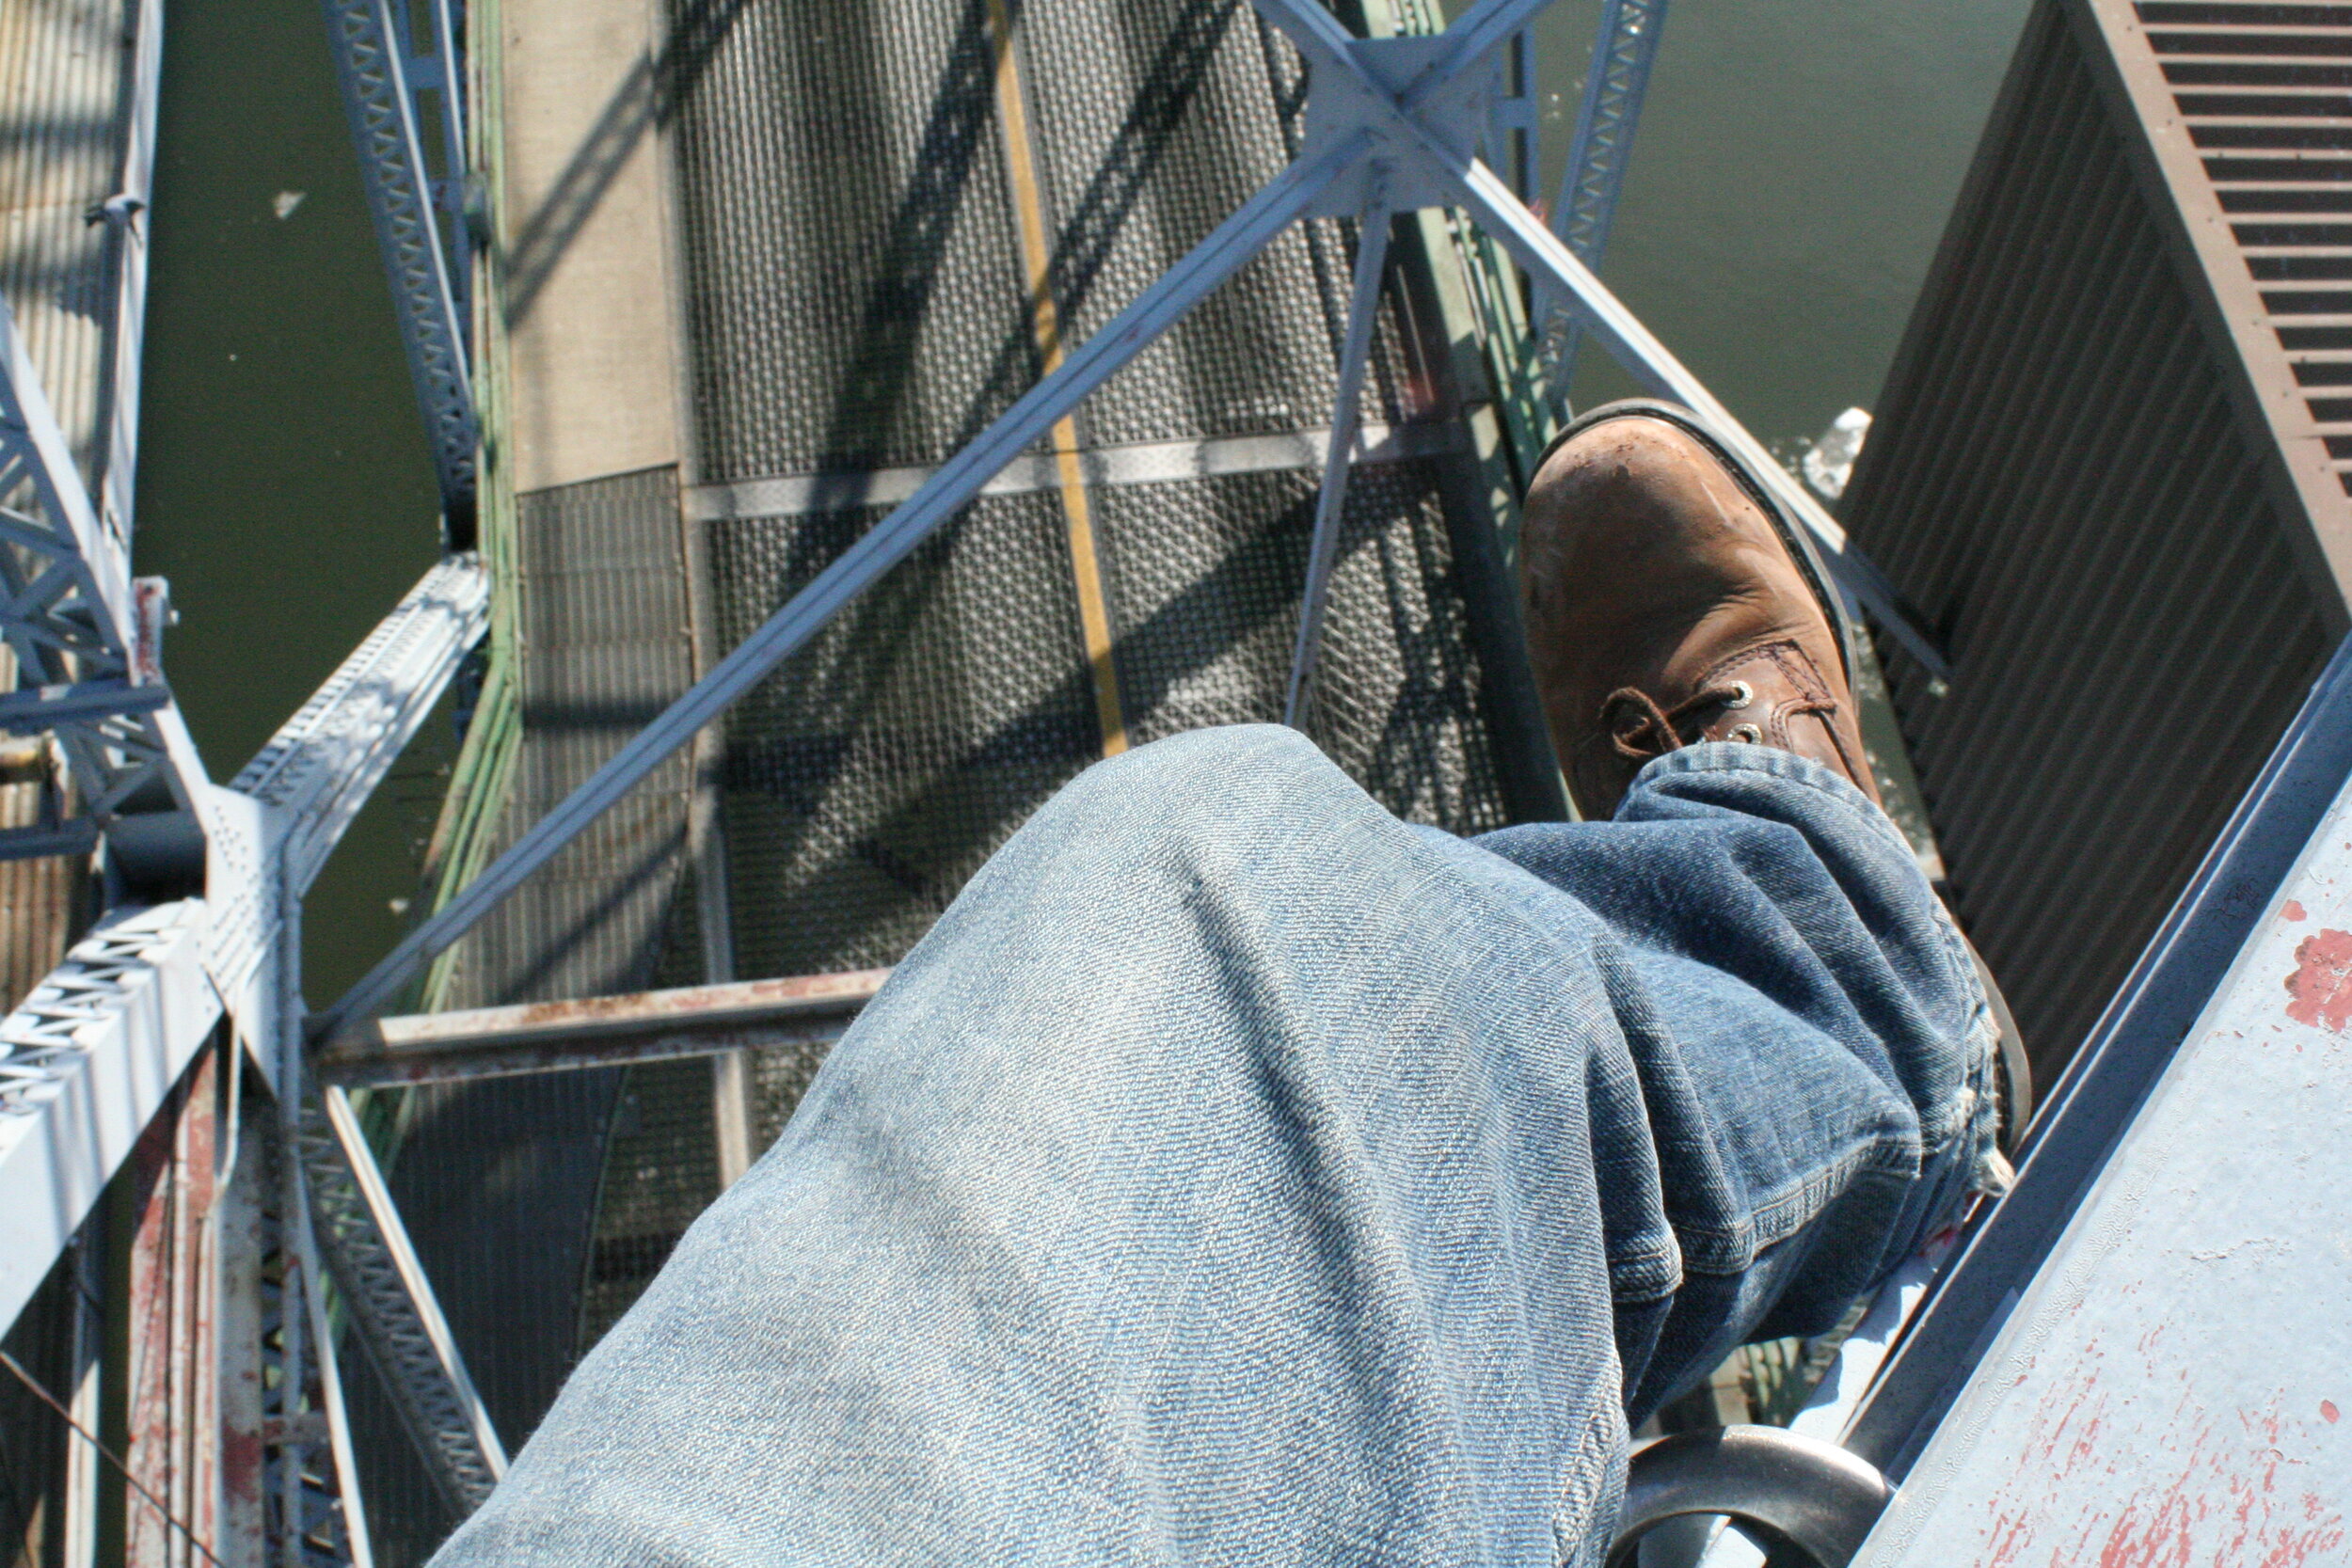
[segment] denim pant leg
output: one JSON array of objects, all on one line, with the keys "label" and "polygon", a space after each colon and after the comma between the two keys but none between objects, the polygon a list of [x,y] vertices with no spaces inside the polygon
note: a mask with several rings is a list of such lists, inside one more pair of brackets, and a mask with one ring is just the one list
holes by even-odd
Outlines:
[{"label": "denim pant leg", "polygon": [[1398,823],[1289,730],[1196,732],[1096,767],[1046,806],[981,872],[840,1042],[778,1144],[694,1226],[643,1299],[584,1361],[500,1489],[442,1553],[445,1565],[1265,1563],[1473,1565],[1596,1561],[1613,1520],[1628,1420],[1756,1326],[1815,1327],[1915,1243],[1938,1203],[1963,1184],[1989,1127],[1981,1000],[1963,956],[1898,834],[1858,793],[1817,766],[1754,747],[1697,746],[1651,766],[1614,823],[1519,829],[1470,844]]}]

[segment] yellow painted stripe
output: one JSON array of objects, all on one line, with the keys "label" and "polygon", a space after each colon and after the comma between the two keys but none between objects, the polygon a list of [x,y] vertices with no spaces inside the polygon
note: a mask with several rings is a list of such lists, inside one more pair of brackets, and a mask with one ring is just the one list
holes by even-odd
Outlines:
[{"label": "yellow painted stripe", "polygon": [[[1051,374],[1064,361],[1058,319],[1051,291],[1050,256],[1035,149],[1006,0],[988,0],[993,43],[995,89],[1017,217],[1020,243],[1031,300],[1033,328],[1045,374]],[[1074,417],[1065,416],[1053,425],[1049,440],[1055,455],[1076,590],[1083,640],[1090,670],[1105,758],[1129,749],[1112,652],[1112,634],[1081,465]]]}]

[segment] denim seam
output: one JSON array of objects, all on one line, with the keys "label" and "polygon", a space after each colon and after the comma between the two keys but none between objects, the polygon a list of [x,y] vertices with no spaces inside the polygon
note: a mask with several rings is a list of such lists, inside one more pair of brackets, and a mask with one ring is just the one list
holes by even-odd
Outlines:
[{"label": "denim seam", "polygon": [[[1682,1256],[1670,1226],[1663,1243],[1630,1247],[1622,1258],[1613,1257],[1608,1259],[1613,1301],[1622,1305],[1634,1305],[1669,1297],[1680,1287],[1683,1270]],[[1621,1281],[1620,1275],[1632,1276]]]},{"label": "denim seam", "polygon": [[1856,1180],[1881,1174],[1904,1179],[1916,1174],[1920,1162],[1900,1143],[1880,1137],[1755,1206],[1747,1222],[1734,1227],[1676,1227],[1683,1237],[1684,1266],[1689,1272],[1721,1275],[1739,1275],[1752,1266],[1760,1251],[1803,1228],[1827,1208],[1830,1202]]},{"label": "denim seam", "polygon": [[[1669,752],[1646,764],[1642,773],[1695,772],[1746,773],[1764,778],[1793,783],[1838,802],[1851,816],[1915,863],[1915,850],[1889,816],[1850,783],[1838,778],[1822,766],[1783,752],[1765,759],[1745,754],[1748,749],[1728,743],[1702,743]],[[1980,991],[1963,937],[1940,897],[1933,901],[1942,952],[1955,989]],[[1793,768],[1776,765],[1781,763],[1797,764]]]},{"label": "denim seam", "polygon": [[1968,1093],[1956,1097],[1947,1115],[1931,1126],[1922,1121],[1921,1133],[1923,1161],[1943,1154],[1957,1139],[1973,1133],[1983,1114],[1987,1101],[1994,1096],[1994,1067],[1999,1051],[1999,1027],[1988,1002],[1980,995],[1967,1036],[1967,1054],[1963,1069]]},{"label": "denim seam", "polygon": [[[1852,816],[1911,857],[1912,847],[1893,820],[1849,782],[1836,777],[1823,766],[1787,752],[1760,758],[1728,743],[1701,743],[1666,753],[1647,764],[1642,771],[1744,773],[1794,783],[1837,801]],[[1932,915],[1948,986],[1977,999],[1963,1037],[1991,1035],[1979,1051],[1997,1050],[1997,1029],[1964,938],[1941,898],[1932,899]],[[1972,1125],[1976,1106],[1963,1096],[1933,1125],[1921,1121],[1922,1158],[1942,1150]],[[1972,1085],[1980,1065],[1973,1060],[1967,1065]]]},{"label": "denim seam", "polygon": [[[1902,1180],[1916,1175],[1926,1162],[1925,1136],[1915,1141],[1877,1138],[1755,1206],[1745,1221],[1731,1227],[1686,1227],[1669,1218],[1681,1272],[1733,1275],[1752,1266],[1759,1252],[1809,1224],[1843,1188],[1857,1179],[1884,1174]],[[1745,748],[1703,744],[1680,749],[1649,762],[1641,772],[1698,771],[1741,773],[1794,783],[1837,801],[1848,814],[1910,859],[1912,847],[1888,816],[1850,783],[1836,779],[1820,765],[1784,752],[1768,759],[1744,756]],[[1471,894],[1508,917],[1545,946],[1572,960],[1576,955],[1559,937],[1487,888],[1438,859],[1429,877]],[[1933,917],[1950,977],[1979,993],[1979,1008],[1990,1016],[1954,924],[1937,900]],[[1940,1148],[1973,1118],[1959,1104],[1937,1124]],[[1621,1258],[1603,1248],[1613,1283],[1621,1262],[1632,1267],[1660,1256],[1654,1248]],[[1730,1264],[1717,1261],[1727,1255],[1740,1259]],[[1770,765],[1774,760],[1795,765],[1785,768]]]},{"label": "denim seam", "polygon": [[1607,1519],[1600,1518],[1601,1505],[1608,1501],[1615,1480],[1622,1412],[1613,1397],[1596,1400],[1564,1467],[1551,1520],[1555,1561],[1565,1566],[1591,1561],[1594,1544],[1606,1545],[1614,1536],[1614,1510]]},{"label": "denim seam", "polygon": [[[1914,854],[1911,845],[1885,812],[1851,783],[1838,778],[1824,767],[1788,752],[1775,752],[1774,758],[1759,758],[1740,754],[1748,749],[1734,743],[1701,743],[1670,752],[1645,765],[1641,773],[1706,772],[1744,773],[1796,784],[1835,800],[1851,816],[1900,849],[1907,858]],[[1772,763],[1783,760],[1806,766],[1797,768],[1785,768]]]}]

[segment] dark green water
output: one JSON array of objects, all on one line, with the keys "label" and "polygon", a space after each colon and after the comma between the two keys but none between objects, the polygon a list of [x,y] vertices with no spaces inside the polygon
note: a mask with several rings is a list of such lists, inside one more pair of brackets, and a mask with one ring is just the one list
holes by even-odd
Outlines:
[{"label": "dark green water", "polygon": [[[1814,0],[1670,0],[1661,50],[1601,275],[1768,447],[1812,439],[1847,405],[1872,407],[2027,10],[2023,0],[1885,0],[1860,5]],[[1572,130],[1598,1],[1559,0],[1538,29],[1538,65],[1558,99],[1546,104],[1547,149],[1555,172]],[[1580,404],[1634,389],[1589,352],[1575,383]]]},{"label": "dark green water", "polygon": [[[167,668],[209,770],[225,783],[437,558],[437,499],[317,6],[294,0],[239,7],[169,0],[167,20],[136,515],[138,570],[168,577],[182,621],[167,639]],[[356,825],[307,904],[308,995],[324,1006],[400,932],[388,900],[413,892],[414,840],[429,830],[434,770],[449,753],[446,723],[436,723]],[[279,193],[302,193],[281,219]]]},{"label": "dark green water", "polygon": [[[174,684],[215,777],[228,779],[429,564],[436,550],[436,497],[316,7],[300,0],[240,8],[171,0],[167,29],[139,495],[138,569],[170,577],[183,618],[167,649]],[[1817,434],[1848,404],[1872,405],[2023,19],[2025,0],[1883,0],[1871,7],[1810,0],[1675,0],[1603,277],[1765,441],[1781,448]],[[399,933],[389,899],[407,895],[450,744],[438,719],[342,847],[308,905],[308,994],[322,1006]],[[1553,169],[1571,128],[1598,0],[1560,0],[1538,30]],[[1589,356],[1577,383],[1580,403],[1629,388]],[[275,203],[296,191],[302,199],[281,219]]]}]

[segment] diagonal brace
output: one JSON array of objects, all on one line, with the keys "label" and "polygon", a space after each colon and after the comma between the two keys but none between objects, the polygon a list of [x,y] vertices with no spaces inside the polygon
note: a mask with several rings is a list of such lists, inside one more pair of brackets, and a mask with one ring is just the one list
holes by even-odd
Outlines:
[{"label": "diagonal brace", "polygon": [[448,947],[726,707],[812,638],[840,609],[906,556],[1067,411],[1248,261],[1360,164],[1389,162],[1438,176],[1536,278],[1559,285],[1610,350],[1652,389],[1684,403],[1710,420],[1823,545],[1832,574],[1935,673],[1949,670],[1941,654],[1904,612],[1893,587],[1849,545],[1841,529],[1482,162],[1450,147],[1415,112],[1438,102],[1463,71],[1484,71],[1487,55],[1519,31],[1549,0],[1482,0],[1441,37],[1446,45],[1400,87],[1391,89],[1365,66],[1356,40],[1310,0],[1254,0],[1264,15],[1296,42],[1315,71],[1357,102],[1362,118],[1313,146],[927,481],[905,503],[870,530],[433,916],[417,927],[310,1028],[313,1046],[382,1006],[430,958]]},{"label": "diagonal brace", "polygon": [[909,499],[863,536],[438,911],[415,929],[312,1025],[313,1044],[382,1006],[420,967],[456,940],[725,708],[811,639],[840,609],[905,557],[966,504],[984,484],[1103,381],[1152,342],[1301,215],[1370,149],[1370,133],[1361,133],[1286,169],[1002,415],[988,430],[942,466]]}]

